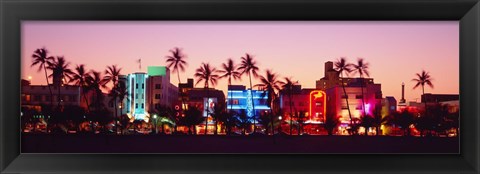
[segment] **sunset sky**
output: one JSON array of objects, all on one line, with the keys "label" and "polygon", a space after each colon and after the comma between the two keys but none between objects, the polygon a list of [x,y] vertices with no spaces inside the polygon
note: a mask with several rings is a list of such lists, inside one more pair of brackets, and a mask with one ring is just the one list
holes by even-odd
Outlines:
[{"label": "sunset sky", "polygon": [[[150,22],[105,22],[23,21],[22,26],[22,79],[32,75],[32,84],[46,84],[43,72],[37,72],[37,67],[30,68],[32,60],[31,56],[35,49],[45,47],[54,56],[64,56],[71,64],[72,69],[78,64],[85,64],[87,68],[103,72],[107,66],[115,64],[122,68],[122,75],[139,71],[146,72],[147,66],[165,66],[165,57],[173,47],[181,47],[187,56],[188,66],[186,71],[179,74],[183,83],[188,78],[193,78],[194,71],[204,62],[218,67],[229,58],[233,58],[236,63],[240,63],[240,58],[247,53],[252,54],[258,63],[261,75],[265,74],[265,69],[271,69],[282,77],[287,76],[299,81],[303,88],[315,88],[315,81],[324,76],[324,62],[334,61],[341,57],[345,57],[354,64],[359,57],[364,58],[370,65],[370,77],[382,85],[383,96],[394,96],[398,101],[401,97],[401,83],[406,82],[406,101],[414,101],[420,97],[421,89],[412,90],[415,83],[411,81],[415,74],[425,70],[429,72],[433,78],[434,89],[426,88],[427,93],[459,94],[459,21],[444,21],[428,22],[424,21],[408,22],[347,22],[306,21],[272,22],[258,21],[254,22],[220,21],[216,22],[196,21],[168,22],[164,21]],[[216,87],[226,92],[227,80],[220,80]],[[248,77],[244,75],[242,81],[233,81],[233,84],[248,85]],[[177,74],[171,73],[171,83],[177,85]],[[142,61],[142,68],[140,71],[137,61],[140,57]],[[196,86],[203,87],[203,83]],[[259,81],[254,80],[254,85]]]}]

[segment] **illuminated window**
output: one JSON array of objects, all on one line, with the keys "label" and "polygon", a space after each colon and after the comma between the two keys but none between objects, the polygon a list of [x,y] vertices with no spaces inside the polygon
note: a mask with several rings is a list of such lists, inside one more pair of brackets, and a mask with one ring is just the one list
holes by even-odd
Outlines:
[{"label": "illuminated window", "polygon": [[237,99],[233,100],[232,99],[232,104],[238,105],[239,104],[239,100]]},{"label": "illuminated window", "polygon": [[26,95],[25,98],[26,101],[29,102],[30,102],[31,98],[31,95]]}]

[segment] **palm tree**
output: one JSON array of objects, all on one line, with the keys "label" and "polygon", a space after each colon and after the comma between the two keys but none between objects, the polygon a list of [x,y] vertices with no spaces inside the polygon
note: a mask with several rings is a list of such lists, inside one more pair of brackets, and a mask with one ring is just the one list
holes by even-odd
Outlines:
[{"label": "palm tree", "polygon": [[405,109],[406,110],[400,111],[402,112],[397,112],[393,114],[393,118],[391,119],[390,120],[391,123],[389,124],[393,124],[399,126],[403,129],[403,132],[404,136],[410,136],[410,125],[414,123],[414,114]]},{"label": "palm tree", "polygon": [[[278,91],[282,88],[280,88],[281,82],[278,80],[277,79],[278,76],[270,70],[266,70],[266,75],[264,76],[260,76],[260,84],[255,85],[255,87],[259,87],[264,90],[263,96],[267,95],[268,94],[267,98],[267,102],[270,107],[270,112],[272,116],[273,117],[274,113],[273,115],[274,106],[273,102],[276,98],[276,91]],[[272,122],[272,132],[274,132],[273,122],[273,118],[271,120]]]},{"label": "palm tree", "polygon": [[[258,73],[259,69],[256,64],[257,64],[256,61],[254,61],[252,56],[247,53],[245,56],[246,57],[241,57],[241,61],[242,60],[240,65],[237,70],[241,72],[241,75],[247,74],[249,76],[250,86],[250,92],[253,97],[252,86],[252,82],[251,75],[253,74],[254,77],[258,77],[259,76]],[[255,114],[256,114],[254,111],[253,115],[254,133],[256,129],[256,118]],[[255,112],[255,105],[252,96],[252,107]]]},{"label": "palm tree", "polygon": [[[414,89],[415,89],[420,86],[422,87],[422,96],[424,96],[425,92],[425,85],[427,85],[431,87],[432,88],[434,88],[433,83],[432,84],[433,79],[430,75],[429,72],[427,72],[424,70],[423,69],[421,74],[417,73],[416,72],[416,76],[418,77],[411,80],[417,82],[413,88]],[[423,100],[425,108],[425,115],[427,115],[427,107],[426,98],[423,99]]]},{"label": "palm tree", "polygon": [[364,112],[364,116],[367,116],[365,107],[364,94],[363,90],[365,81],[364,80],[364,75],[368,77],[369,75],[369,70],[368,72],[369,66],[369,64],[365,62],[363,58],[359,58],[356,65],[355,63],[353,66],[354,68],[354,72],[359,74],[359,75],[361,82],[362,101],[362,107]]},{"label": "palm tree", "polygon": [[120,115],[123,115],[124,101],[125,99],[127,104],[130,100],[129,94],[125,82],[120,82],[119,84],[118,82],[118,87],[116,88],[117,94],[117,96],[120,102],[121,111]]},{"label": "palm tree", "polygon": [[293,81],[292,78],[286,77],[284,79],[285,81],[280,82],[283,91],[284,90],[286,92],[289,98],[290,116],[290,135],[292,135],[293,123],[293,116],[292,103],[292,99],[293,87],[296,85],[298,85],[298,81]]},{"label": "palm tree", "polygon": [[47,66],[50,66],[55,57],[51,56],[48,56],[48,50],[45,49],[47,48],[41,48],[35,50],[33,55],[32,56],[33,60],[31,65],[32,67],[36,65],[39,67],[37,71],[40,72],[43,68],[45,75],[45,79],[46,77],[47,84],[50,94],[50,101],[51,99],[50,107],[54,106],[53,105],[53,94],[51,89],[49,83],[47,72]]},{"label": "palm tree", "polygon": [[[95,114],[96,113],[101,111],[102,110],[103,102],[103,94],[101,90],[101,88],[104,88],[106,83],[104,78],[102,78],[101,73],[93,70],[91,70],[88,74],[86,78],[87,85],[95,94],[92,104],[94,107]],[[93,131],[95,132],[94,127],[92,122],[91,126]],[[89,117],[93,118],[97,118],[95,117],[91,117],[92,115],[91,116],[92,113],[91,112]]]},{"label": "palm tree", "polygon": [[48,68],[51,70],[52,70],[52,74],[49,76],[51,77],[55,80],[58,80],[58,97],[57,95],[58,102],[58,106],[56,107],[60,107],[61,101],[61,96],[60,89],[63,84],[64,83],[71,79],[71,75],[74,74],[70,68],[69,70],[69,67],[70,63],[66,62],[65,58],[62,56],[58,56],[57,55],[56,60],[54,60]]},{"label": "palm tree", "polygon": [[92,89],[95,93],[95,103],[93,104],[96,110],[100,110],[103,104],[102,102],[103,100],[103,94],[101,89],[107,87],[104,85],[108,82],[103,78],[102,77],[101,72],[100,72],[92,70],[91,71],[87,77],[87,82],[88,86],[92,88]]},{"label": "palm tree", "polygon": [[108,66],[106,70],[105,69],[105,74],[104,78],[106,82],[107,83],[111,81],[113,84],[113,86],[110,93],[113,99],[113,101],[110,101],[114,103],[115,117],[114,116],[115,124],[115,128],[116,130],[118,126],[117,123],[117,115],[118,117],[117,110],[118,110],[117,106],[118,90],[117,92],[118,84],[118,80],[121,72],[121,68],[117,68],[116,64],[111,66]]},{"label": "palm tree", "polygon": [[[203,120],[202,112],[197,108],[197,107],[194,106],[190,107],[186,110],[185,117],[182,117],[182,120],[187,127],[188,127],[189,133],[190,135],[195,134],[196,134],[195,125],[200,124]],[[192,126],[194,130],[192,132]]]},{"label": "palm tree", "polygon": [[87,99],[86,94],[88,92],[89,88],[87,82],[87,78],[88,74],[85,69],[85,65],[81,64],[76,66],[75,71],[72,75],[70,82],[75,84],[76,85],[81,87],[82,89],[82,93],[85,101],[87,105],[87,112],[90,112],[89,104]]},{"label": "palm tree", "polygon": [[[177,47],[176,47],[168,51],[172,54],[167,56],[166,57],[167,68],[174,70],[172,71],[176,71],[178,79],[178,83],[180,84],[181,82],[179,74],[179,71],[185,72],[185,67],[188,65],[186,61],[185,62],[186,57],[185,53],[184,55],[181,49]],[[185,109],[186,105],[185,107],[184,95],[183,91],[180,91],[180,93],[182,104],[182,110]]]},{"label": "palm tree", "polygon": [[[207,91],[207,101],[209,98],[209,85],[215,86],[219,77],[217,69],[211,66],[207,63],[202,63],[202,64],[197,70],[196,68],[196,72],[194,75],[197,79],[196,85],[203,81],[204,81],[204,87]],[[208,118],[209,114],[209,109],[207,108],[205,108],[207,112],[207,117],[205,121],[205,135],[207,134]],[[217,132],[217,131],[216,128],[214,133],[216,136]]]},{"label": "palm tree", "polygon": [[327,131],[328,135],[333,135],[335,128],[337,128],[337,127],[340,122],[340,117],[336,116],[333,113],[329,112],[328,112],[326,116],[325,125],[324,123],[325,128]]},{"label": "palm tree", "polygon": [[[223,74],[219,77],[222,78],[228,78],[228,84],[230,87],[232,78],[233,76],[234,80],[237,80],[241,78],[241,73],[238,71],[237,70],[236,65],[235,65],[233,60],[231,59],[232,58],[228,59],[227,63],[223,63],[222,65],[222,69],[218,71]],[[228,103],[230,103],[230,108],[232,111],[233,107],[233,104],[231,100],[231,98]],[[232,93],[228,96],[231,97]]]},{"label": "palm tree", "polygon": [[246,135],[246,130],[250,122],[250,119],[247,115],[245,111],[246,110],[240,110],[239,114],[238,112],[236,116],[236,118],[235,116],[237,122],[237,126],[241,128],[242,130],[242,135]]},{"label": "palm tree", "polygon": [[344,78],[343,74],[344,75],[345,73],[348,77],[348,73],[349,73],[353,70],[350,68],[354,65],[347,62],[345,58],[339,58],[335,63],[335,69],[340,75],[342,83],[342,87],[344,94],[348,112],[350,120],[350,124],[353,124],[353,121],[351,113],[349,106],[348,100],[348,96],[346,92]]}]

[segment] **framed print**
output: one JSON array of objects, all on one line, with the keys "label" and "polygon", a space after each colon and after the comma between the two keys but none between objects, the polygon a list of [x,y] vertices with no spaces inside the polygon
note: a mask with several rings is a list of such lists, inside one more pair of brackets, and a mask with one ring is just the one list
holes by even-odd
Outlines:
[{"label": "framed print", "polygon": [[479,173],[478,131],[478,73],[479,6],[477,1],[351,1],[169,1],[67,1],[1,1],[1,8],[1,110],[1,171],[5,173],[94,172],[160,172],[200,173],[218,171],[229,173],[285,172],[378,173]]}]

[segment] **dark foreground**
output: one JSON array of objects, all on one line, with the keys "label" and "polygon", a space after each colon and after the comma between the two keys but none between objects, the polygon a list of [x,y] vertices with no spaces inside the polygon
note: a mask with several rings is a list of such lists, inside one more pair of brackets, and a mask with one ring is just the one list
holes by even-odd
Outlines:
[{"label": "dark foreground", "polygon": [[458,138],[419,137],[355,136],[295,136],[293,137],[278,135],[273,138],[270,136],[206,136],[170,135],[166,136],[158,135],[80,135],[73,134],[67,135],[36,134],[24,134],[22,137],[21,147],[22,153],[459,153],[459,143]]}]

